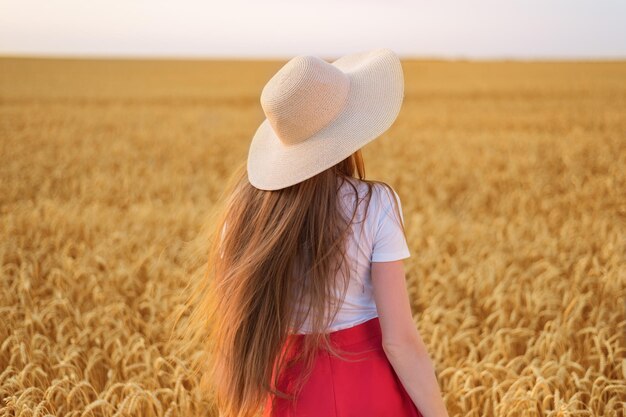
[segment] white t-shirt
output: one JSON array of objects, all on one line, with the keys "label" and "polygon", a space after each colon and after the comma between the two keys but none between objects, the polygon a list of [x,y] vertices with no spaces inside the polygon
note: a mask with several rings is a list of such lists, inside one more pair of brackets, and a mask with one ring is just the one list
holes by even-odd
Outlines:
[{"label": "white t-shirt", "polygon": [[[347,257],[351,264],[349,285],[341,306],[333,322],[327,331],[330,332],[351,327],[378,316],[377,310],[373,295],[373,290],[371,278],[371,262],[385,262],[409,258],[411,254],[395,214],[392,198],[387,189],[378,184],[374,184],[367,214],[364,221],[366,201],[360,201],[356,216],[351,227],[351,234],[348,239]],[[339,191],[343,206],[348,216],[353,212],[356,199],[353,188],[346,182],[342,186]],[[367,190],[367,183],[355,178],[349,178],[358,190],[359,198],[363,198]],[[401,220],[404,224],[401,201],[397,193],[392,189],[394,196],[397,200]],[[294,333],[309,333],[310,329],[307,318],[302,327]],[[337,289],[337,299],[341,295]],[[227,229],[225,224],[222,233]]]},{"label": "white t-shirt", "polygon": [[[396,219],[392,198],[387,189],[378,184],[374,184],[370,203],[366,218],[362,222],[365,211],[366,201],[360,201],[355,220],[352,225],[352,233],[348,240],[347,257],[352,262],[351,275],[349,285],[341,306],[333,322],[327,331],[330,332],[351,327],[378,316],[377,310],[373,295],[373,290],[371,278],[371,262],[385,262],[408,258],[411,254],[399,224]],[[353,212],[355,201],[354,189],[347,183],[343,183],[339,191],[348,215]],[[361,199],[367,191],[367,183],[351,177],[358,190]],[[308,318],[296,333],[310,333]],[[401,202],[397,193],[392,189],[400,210],[400,218],[404,225]],[[337,296],[342,295],[337,292]]]}]

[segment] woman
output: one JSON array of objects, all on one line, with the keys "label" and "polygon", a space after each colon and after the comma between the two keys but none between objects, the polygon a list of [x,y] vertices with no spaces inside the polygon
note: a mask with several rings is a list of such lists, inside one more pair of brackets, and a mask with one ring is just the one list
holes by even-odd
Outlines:
[{"label": "woman", "polygon": [[396,192],[384,182],[365,180],[360,148],[386,131],[397,118],[405,92],[401,62],[393,51],[383,48],[344,56],[329,64],[316,56],[297,56],[284,65],[264,86],[260,99],[266,117],[252,139],[245,168],[240,168],[225,191],[221,213],[212,232],[206,276],[190,301],[194,308],[189,320],[202,330],[189,333],[201,338],[208,356],[202,363],[203,386],[212,393],[221,416],[250,417],[262,408],[264,417],[305,416],[420,416],[447,416],[430,357],[413,321],[407,293],[402,259],[411,256],[405,239],[401,202]]}]

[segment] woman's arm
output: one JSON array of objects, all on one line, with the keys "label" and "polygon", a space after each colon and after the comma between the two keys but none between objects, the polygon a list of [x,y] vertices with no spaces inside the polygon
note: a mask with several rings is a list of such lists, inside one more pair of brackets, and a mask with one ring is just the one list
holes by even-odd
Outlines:
[{"label": "woman's arm", "polygon": [[383,347],[391,364],[408,394],[424,417],[448,417],[436,376],[434,366],[429,356],[428,351],[413,321],[406,283],[403,260],[387,262],[372,262],[372,280],[383,340]]}]

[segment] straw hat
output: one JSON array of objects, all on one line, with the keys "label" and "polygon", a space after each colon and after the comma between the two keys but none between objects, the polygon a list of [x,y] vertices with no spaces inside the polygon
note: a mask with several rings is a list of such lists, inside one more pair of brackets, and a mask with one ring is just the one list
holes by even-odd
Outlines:
[{"label": "straw hat", "polygon": [[265,190],[275,190],[287,187],[308,179],[341,161],[385,132],[395,120],[400,110],[404,95],[404,82],[402,66],[398,57],[391,49],[379,48],[373,50],[345,55],[330,63],[316,56],[302,55],[292,58],[267,82],[262,91],[260,100],[266,118],[257,129],[250,144],[247,161],[247,172],[249,181],[254,187]]}]

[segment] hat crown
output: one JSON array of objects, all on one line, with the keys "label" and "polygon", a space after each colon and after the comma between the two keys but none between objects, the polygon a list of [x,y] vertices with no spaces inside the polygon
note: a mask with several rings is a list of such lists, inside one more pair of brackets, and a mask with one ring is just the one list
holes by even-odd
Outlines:
[{"label": "hat crown", "polygon": [[267,83],[261,92],[261,104],[267,120],[282,143],[286,145],[293,145],[301,142],[322,129],[338,116],[344,108],[346,103],[350,86],[350,78],[338,68],[316,56],[296,56],[286,63]]}]

